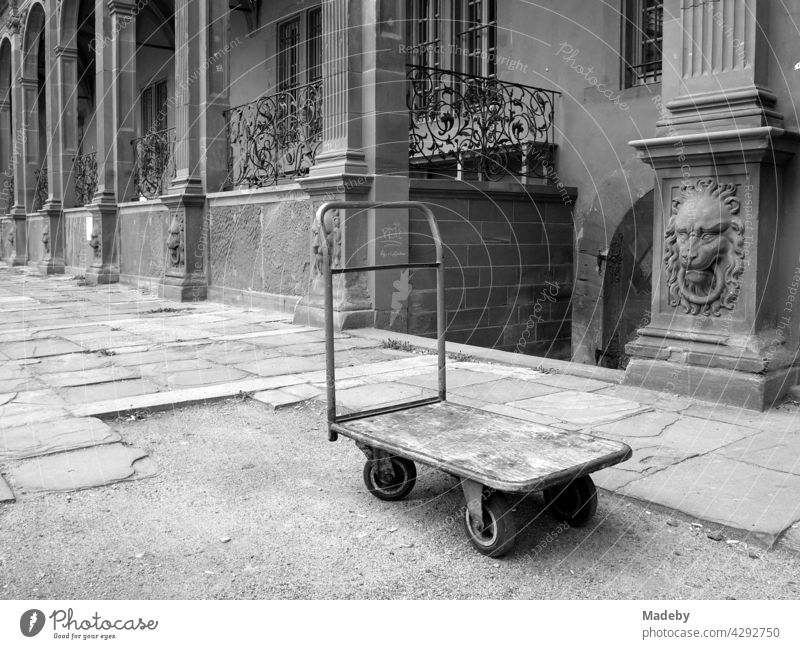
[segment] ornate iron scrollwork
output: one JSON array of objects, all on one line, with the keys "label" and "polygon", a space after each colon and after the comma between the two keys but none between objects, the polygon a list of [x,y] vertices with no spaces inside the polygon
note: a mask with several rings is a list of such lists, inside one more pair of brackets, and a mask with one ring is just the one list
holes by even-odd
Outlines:
[{"label": "ornate iron scrollwork", "polygon": [[409,90],[407,98],[410,115],[410,156],[412,164],[472,173],[485,180],[498,180],[510,175],[549,178],[553,170],[555,96],[558,92],[448,70],[409,65]]},{"label": "ornate iron scrollwork", "polygon": [[175,129],[165,129],[158,131],[151,132],[142,137],[133,140],[134,154],[134,183],[138,195],[148,199],[155,199],[162,195],[176,173],[174,156],[175,140]]},{"label": "ornate iron scrollwork", "polygon": [[48,170],[46,164],[39,169],[34,171],[36,181],[33,206],[33,212],[37,211],[41,209],[47,201],[48,193]]},{"label": "ornate iron scrollwork", "polygon": [[74,159],[74,174],[75,200],[76,206],[83,206],[91,203],[97,186],[97,166],[96,153],[92,152],[78,156]]},{"label": "ornate iron scrollwork", "polygon": [[228,167],[230,184],[235,187],[263,187],[275,184],[281,179],[306,175],[315,161],[318,149],[322,139],[322,115],[321,111],[322,91],[321,81],[260,98],[247,104],[232,108],[226,112],[229,153]]}]

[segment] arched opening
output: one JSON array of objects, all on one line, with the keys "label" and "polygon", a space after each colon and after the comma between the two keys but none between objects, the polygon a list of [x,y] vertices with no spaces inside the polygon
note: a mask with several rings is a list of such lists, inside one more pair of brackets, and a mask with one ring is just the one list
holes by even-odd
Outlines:
[{"label": "arched opening", "polygon": [[603,315],[602,348],[596,350],[597,365],[617,369],[625,369],[629,359],[625,351],[625,345],[635,337],[637,330],[649,323],[652,291],[652,273],[654,190],[651,190],[637,201],[624,217],[614,234],[605,255],[605,265],[603,279]]},{"label": "arched opening", "polygon": [[30,212],[35,212],[43,206],[48,192],[46,155],[47,147],[46,92],[47,75],[45,49],[45,13],[41,4],[37,3],[30,8],[23,38],[23,71],[21,80],[23,92],[23,110],[25,114],[26,170],[25,179],[26,209]]},{"label": "arched opening", "polygon": [[136,75],[138,98],[134,119],[137,137],[134,141],[134,180],[137,194],[142,198],[154,199],[165,193],[175,172],[174,159],[175,134],[174,103],[169,99],[176,94],[175,68],[175,17],[174,0],[153,0],[147,4],[137,16],[136,25],[136,42],[137,46]]}]

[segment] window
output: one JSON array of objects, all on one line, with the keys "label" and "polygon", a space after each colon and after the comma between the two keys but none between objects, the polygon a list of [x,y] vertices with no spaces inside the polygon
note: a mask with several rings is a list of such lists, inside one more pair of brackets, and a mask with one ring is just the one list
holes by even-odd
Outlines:
[{"label": "window", "polygon": [[662,66],[663,16],[663,0],[623,0],[624,4],[623,24],[624,88],[659,82],[661,78]]},{"label": "window", "polygon": [[457,51],[459,55],[461,71],[474,76],[496,77],[496,31],[497,27],[496,12],[496,0],[463,0],[457,3],[456,28],[458,30],[456,35]]},{"label": "window", "polygon": [[450,70],[474,76],[495,77],[496,73],[497,37],[497,21],[496,0],[414,0],[411,4],[410,27],[408,38],[411,65]]},{"label": "window", "polygon": [[161,80],[148,86],[142,91],[141,98],[141,120],[142,134],[149,134],[167,129],[168,100],[167,93],[167,80]]},{"label": "window", "polygon": [[319,81],[322,77],[322,22],[321,9],[317,7],[283,22],[278,25],[278,92],[293,90],[303,85]]},{"label": "window", "polygon": [[443,30],[440,0],[414,0],[412,7],[411,28],[412,32],[411,39],[412,46],[411,53],[411,64],[433,68],[438,68],[442,66],[442,59],[443,51],[441,35]]}]

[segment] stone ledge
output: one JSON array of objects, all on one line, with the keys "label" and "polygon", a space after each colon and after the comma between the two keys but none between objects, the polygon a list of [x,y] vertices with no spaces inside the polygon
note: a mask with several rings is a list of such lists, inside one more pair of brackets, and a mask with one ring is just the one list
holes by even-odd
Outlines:
[{"label": "stone ledge", "polygon": [[[611,386],[621,383],[624,375],[623,371],[536,356],[532,356],[456,343],[446,342],[446,349],[448,353],[457,353],[466,354],[479,360],[507,365],[547,371],[554,371],[565,374],[608,382]],[[348,334],[373,340],[385,340],[389,338],[410,344],[428,350],[435,351],[437,347],[436,339],[370,328],[348,330]]]}]

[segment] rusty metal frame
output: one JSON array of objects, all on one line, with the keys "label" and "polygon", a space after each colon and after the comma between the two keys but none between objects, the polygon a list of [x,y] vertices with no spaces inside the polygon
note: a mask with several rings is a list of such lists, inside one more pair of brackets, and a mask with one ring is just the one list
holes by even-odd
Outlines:
[{"label": "rusty metal frame", "polygon": [[[338,432],[331,427],[339,423],[446,401],[445,305],[443,248],[439,230],[432,211],[426,204],[414,201],[380,202],[348,201],[331,201],[320,205],[316,212],[316,220],[319,226],[319,241],[322,254],[322,270],[324,285],[325,332],[326,346],[326,376],[328,437],[331,442],[338,440]],[[438,364],[438,395],[431,398],[407,402],[386,407],[361,411],[338,416],[336,410],[334,346],[333,275],[391,269],[407,270],[415,268],[436,268],[437,286],[437,342]],[[328,246],[328,234],[325,224],[325,215],[332,210],[371,210],[376,209],[404,209],[421,211],[427,219],[435,246],[435,263],[386,264],[332,269],[331,264],[331,252]]]}]

